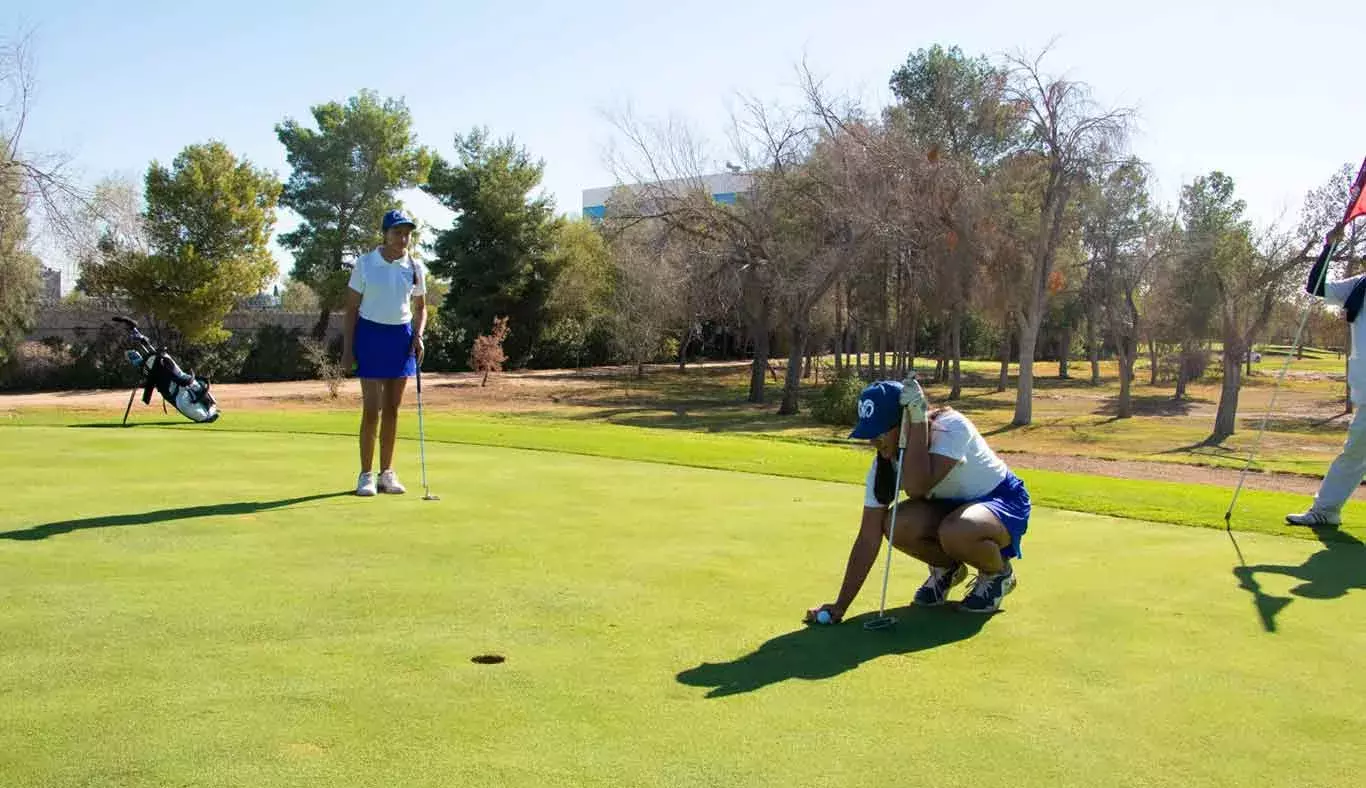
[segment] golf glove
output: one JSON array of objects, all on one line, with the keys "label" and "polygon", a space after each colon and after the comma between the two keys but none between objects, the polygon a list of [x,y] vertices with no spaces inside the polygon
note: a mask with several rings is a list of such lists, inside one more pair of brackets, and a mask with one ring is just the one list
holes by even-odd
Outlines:
[{"label": "golf glove", "polygon": [[913,373],[902,382],[903,387],[900,397],[900,405],[909,410],[909,418],[912,423],[921,423],[926,420],[927,408],[927,401],[923,390]]}]

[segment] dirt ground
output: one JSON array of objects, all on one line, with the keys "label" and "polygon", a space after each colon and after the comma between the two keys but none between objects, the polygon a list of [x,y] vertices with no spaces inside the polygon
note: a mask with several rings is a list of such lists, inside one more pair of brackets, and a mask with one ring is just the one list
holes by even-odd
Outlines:
[{"label": "dirt ground", "polygon": [[[480,376],[473,373],[424,373],[423,378],[423,404],[428,409],[507,413],[553,410],[609,387],[619,393],[624,389],[621,379],[628,371],[621,368],[599,368],[580,372],[560,370],[529,371],[498,373],[488,386],[480,386]],[[1187,465],[1175,469],[1172,463],[1101,459],[1092,457],[1024,452],[1001,452],[1004,459],[1016,468],[1082,473],[1112,477],[1169,481],[1179,472],[1180,480],[1234,488],[1238,482],[1238,470]],[[360,382],[349,378],[341,383],[336,399],[323,381],[299,381],[272,383],[216,384],[212,390],[224,411],[235,409],[321,408],[357,409],[360,402]],[[121,415],[130,395],[126,389],[22,394],[0,394],[0,411],[52,407],[89,412],[108,411]],[[1313,495],[1320,478],[1296,475],[1248,472],[1243,488]],[[746,367],[746,362],[699,365],[707,368]],[[1359,488],[1355,498],[1366,501],[1366,488]],[[139,399],[134,402],[134,411],[148,408]],[[415,389],[410,381],[409,402],[414,402]],[[615,380],[606,386],[603,379]]]}]

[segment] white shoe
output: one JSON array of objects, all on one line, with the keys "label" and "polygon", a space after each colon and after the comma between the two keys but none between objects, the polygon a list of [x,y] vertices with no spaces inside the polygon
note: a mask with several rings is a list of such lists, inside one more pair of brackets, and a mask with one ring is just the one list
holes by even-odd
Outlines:
[{"label": "white shoe", "polygon": [[378,488],[379,492],[394,494],[402,494],[406,492],[406,488],[398,480],[394,471],[390,469],[382,472],[379,477]]},{"label": "white shoe", "polygon": [[356,495],[361,496],[372,496],[376,495],[376,476],[374,472],[363,472],[359,475],[357,484]]},{"label": "white shoe", "polygon": [[1319,510],[1311,509],[1303,513],[1287,515],[1285,519],[1288,524],[1313,527],[1339,526],[1341,522],[1340,515],[1335,512],[1330,512]]}]

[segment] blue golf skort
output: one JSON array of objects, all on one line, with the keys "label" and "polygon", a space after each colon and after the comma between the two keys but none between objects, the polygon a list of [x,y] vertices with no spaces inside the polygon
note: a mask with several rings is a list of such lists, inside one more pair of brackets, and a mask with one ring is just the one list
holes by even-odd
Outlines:
[{"label": "blue golf skort", "polygon": [[353,350],[357,365],[357,378],[390,379],[413,377],[416,373],[416,360],[412,354],[413,329],[411,323],[395,324],[385,324],[358,317],[353,342]]}]

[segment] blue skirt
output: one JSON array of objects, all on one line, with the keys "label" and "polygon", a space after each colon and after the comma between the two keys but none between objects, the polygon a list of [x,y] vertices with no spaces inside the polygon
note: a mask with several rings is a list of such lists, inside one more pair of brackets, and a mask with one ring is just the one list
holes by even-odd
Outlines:
[{"label": "blue skirt", "polygon": [[1022,558],[1020,544],[1027,530],[1032,508],[1031,499],[1023,482],[1012,472],[993,490],[985,495],[973,499],[947,501],[948,506],[958,507],[967,504],[981,504],[993,512],[1005,527],[1011,538],[1011,543],[1001,549],[1002,558]]},{"label": "blue skirt", "polygon": [[416,361],[411,353],[413,335],[411,323],[395,324],[383,324],[358,317],[353,340],[353,350],[357,365],[357,378],[388,379],[411,377],[416,374]]}]

